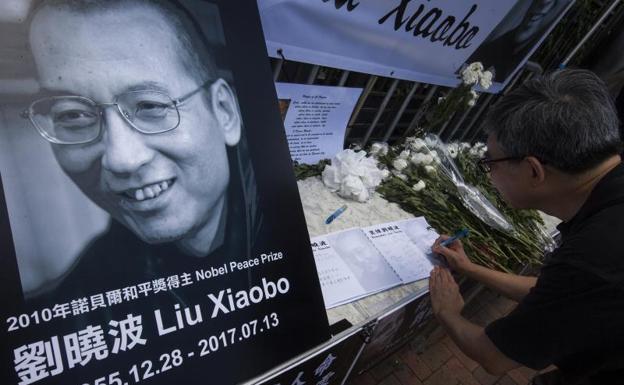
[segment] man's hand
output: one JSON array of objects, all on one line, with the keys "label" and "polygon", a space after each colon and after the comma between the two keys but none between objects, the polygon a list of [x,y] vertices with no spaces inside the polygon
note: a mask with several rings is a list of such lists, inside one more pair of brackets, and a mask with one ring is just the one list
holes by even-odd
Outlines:
[{"label": "man's hand", "polygon": [[452,269],[457,272],[464,273],[474,265],[469,259],[465,253],[461,240],[456,240],[446,247],[439,244],[443,241],[451,237],[447,235],[442,235],[436,239],[436,240],[431,248],[433,252],[444,256],[446,260]]},{"label": "man's hand", "polygon": [[442,321],[447,317],[459,316],[464,305],[464,301],[459,291],[459,288],[448,269],[435,266],[430,275],[429,284],[430,294],[433,311],[436,317]]}]

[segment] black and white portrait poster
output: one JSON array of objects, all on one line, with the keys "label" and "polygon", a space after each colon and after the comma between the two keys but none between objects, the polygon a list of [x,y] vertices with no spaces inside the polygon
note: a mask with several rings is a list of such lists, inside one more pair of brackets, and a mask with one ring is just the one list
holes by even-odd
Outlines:
[{"label": "black and white portrait poster", "polygon": [[514,75],[526,62],[572,5],[575,0],[517,0],[513,7],[479,47],[468,58],[467,63],[482,62],[485,68],[492,69],[494,74],[493,83],[487,92],[498,92],[506,86]]},{"label": "black and white portrait poster", "polygon": [[280,115],[255,2],[220,0],[9,0],[0,5],[0,249],[3,334],[2,354],[3,384],[83,384],[96,385],[165,384],[236,384],[254,377],[329,339],[327,320]]}]

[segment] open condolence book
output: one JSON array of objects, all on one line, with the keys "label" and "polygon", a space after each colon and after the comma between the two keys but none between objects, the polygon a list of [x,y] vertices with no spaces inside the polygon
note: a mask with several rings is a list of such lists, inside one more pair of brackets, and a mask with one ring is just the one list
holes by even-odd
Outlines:
[{"label": "open condolence book", "polygon": [[354,228],[312,238],[311,242],[325,304],[328,309],[395,286],[427,278],[434,265],[440,262],[430,249],[438,235],[428,224],[423,216],[417,218],[380,224],[363,228]]}]

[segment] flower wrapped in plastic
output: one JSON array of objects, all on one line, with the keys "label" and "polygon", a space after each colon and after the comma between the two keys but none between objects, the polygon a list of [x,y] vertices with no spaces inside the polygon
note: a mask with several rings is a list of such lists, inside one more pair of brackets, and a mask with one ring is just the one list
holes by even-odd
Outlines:
[{"label": "flower wrapped in plastic", "polygon": [[[465,182],[460,171],[455,164],[447,146],[436,135],[428,134],[425,139],[428,148],[433,152],[440,154],[440,160],[439,169],[444,174],[457,186],[458,195],[465,207],[469,209],[474,215],[490,226],[504,232],[512,233],[516,230],[508,220],[487,198],[479,189]],[[486,148],[484,144],[481,143],[474,146],[471,150],[477,153],[485,152]]]}]

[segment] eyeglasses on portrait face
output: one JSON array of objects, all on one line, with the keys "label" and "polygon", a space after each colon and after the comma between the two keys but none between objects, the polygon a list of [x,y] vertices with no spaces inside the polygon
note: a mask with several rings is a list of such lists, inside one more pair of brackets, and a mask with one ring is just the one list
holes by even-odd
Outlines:
[{"label": "eyeglasses on portrait face", "polygon": [[213,82],[207,81],[196,89],[181,97],[174,99],[165,92],[158,90],[139,90],[126,92],[116,96],[112,102],[106,103],[98,103],[86,97],[73,95],[44,97],[36,100],[20,115],[24,118],[29,119],[32,124],[43,137],[51,143],[67,145],[84,144],[96,141],[101,137],[104,125],[104,112],[107,107],[116,107],[121,116],[132,128],[146,135],[152,135],[168,132],[178,127],[181,119],[178,107],[182,105],[196,94]]}]

